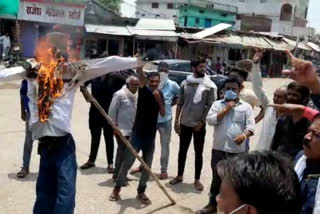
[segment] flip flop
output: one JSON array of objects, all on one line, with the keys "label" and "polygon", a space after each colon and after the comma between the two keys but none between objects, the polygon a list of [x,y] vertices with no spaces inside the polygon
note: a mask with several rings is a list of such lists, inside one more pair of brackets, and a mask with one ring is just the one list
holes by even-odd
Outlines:
[{"label": "flip flop", "polygon": [[137,198],[142,204],[146,205],[150,205],[151,203],[150,199],[143,193],[142,194],[138,194],[137,197]]},{"label": "flip flop", "polygon": [[203,191],[204,187],[202,184],[203,183],[197,182],[196,183],[195,181],[194,186],[197,191]]},{"label": "flip flop", "polygon": [[121,200],[120,194],[118,193],[116,193],[112,192],[112,193],[109,197],[109,201],[117,201]]},{"label": "flip flop", "polygon": [[176,177],[174,179],[169,182],[169,184],[174,185],[179,184],[177,183],[182,183],[183,181],[183,179]]}]

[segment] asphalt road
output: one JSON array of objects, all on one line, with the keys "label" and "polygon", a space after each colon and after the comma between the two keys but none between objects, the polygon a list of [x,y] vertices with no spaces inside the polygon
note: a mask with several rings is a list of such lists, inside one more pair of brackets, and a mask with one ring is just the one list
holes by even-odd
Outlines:
[{"label": "asphalt road", "polygon": [[[212,127],[208,127],[204,152],[204,162],[201,179],[205,188],[203,192],[199,192],[195,190],[193,185],[194,171],[194,155],[193,146],[190,147],[187,159],[184,182],[173,187],[168,184],[168,180],[162,182],[172,196],[176,201],[178,205],[167,207],[169,202],[153,180],[149,182],[146,193],[152,201],[152,205],[144,207],[135,199],[138,182],[138,177],[130,176],[134,179],[128,187],[123,188],[121,193],[122,197],[122,201],[116,202],[111,202],[107,200],[113,188],[112,175],[107,174],[106,167],[107,167],[104,141],[101,142],[98,156],[95,168],[84,171],[78,170],[77,185],[76,208],[75,213],[79,214],[132,213],[192,213],[207,204],[211,178],[211,172],[210,163],[213,131]],[[17,214],[31,213],[35,199],[35,187],[39,163],[39,157],[37,154],[37,142],[34,142],[34,146],[30,168],[31,172],[26,179],[21,180],[16,178],[16,173],[19,171],[22,164],[22,158],[24,134],[24,124],[20,118],[19,89],[19,82],[11,83],[0,83],[0,181],[1,185],[0,198],[0,213]],[[78,93],[75,100],[73,113],[72,128],[77,147],[77,159],[78,165],[83,164],[88,158],[90,146],[90,135],[88,127],[88,111],[89,105],[85,102],[80,93]],[[172,136],[170,162],[169,165],[169,175],[172,177],[176,175],[177,170],[178,136],[174,133]],[[265,79],[265,88],[270,97],[277,87],[287,84],[289,80],[283,79]],[[160,169],[160,151],[159,140],[157,137],[156,144],[157,144],[152,168],[155,173],[159,173]],[[258,138],[261,124],[257,124],[256,133],[251,142],[251,148],[254,148],[255,143]],[[250,87],[250,83],[247,83],[247,87]],[[139,165],[136,161],[135,166]]]}]

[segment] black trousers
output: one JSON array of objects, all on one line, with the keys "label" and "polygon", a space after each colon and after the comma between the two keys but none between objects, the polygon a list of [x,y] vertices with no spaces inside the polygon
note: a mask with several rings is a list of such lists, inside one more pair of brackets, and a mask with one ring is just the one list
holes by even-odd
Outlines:
[{"label": "black trousers", "polygon": [[[121,166],[124,160],[124,158],[125,152],[127,148],[125,144],[124,144],[119,136],[116,136],[117,144],[118,145],[117,150],[115,164],[115,168],[113,176],[113,179],[117,179]],[[130,136],[125,136],[125,137],[128,141],[130,140]]]},{"label": "black trousers", "polygon": [[109,165],[114,163],[113,162],[114,147],[113,132],[112,128],[110,125],[107,125],[103,126],[90,126],[91,138],[91,147],[90,152],[89,161],[94,162],[95,162],[97,155],[99,147],[101,137],[102,129],[103,131],[105,141],[107,161]]},{"label": "black trousers", "polygon": [[180,141],[178,159],[178,176],[183,176],[185,167],[186,159],[189,147],[191,143],[192,137],[193,136],[194,147],[195,155],[195,179],[200,179],[203,162],[203,150],[205,139],[206,130],[205,125],[201,128],[199,132],[195,132],[192,127],[188,127],[181,124]]},{"label": "black trousers", "polygon": [[211,165],[212,171],[212,181],[211,185],[210,192],[209,204],[212,205],[216,206],[217,204],[216,200],[216,196],[219,194],[220,190],[221,183],[221,179],[218,174],[217,167],[218,163],[222,160],[224,160],[228,158],[231,158],[237,155],[238,154],[233,153],[229,153],[221,151],[215,150],[213,148],[212,153]]}]

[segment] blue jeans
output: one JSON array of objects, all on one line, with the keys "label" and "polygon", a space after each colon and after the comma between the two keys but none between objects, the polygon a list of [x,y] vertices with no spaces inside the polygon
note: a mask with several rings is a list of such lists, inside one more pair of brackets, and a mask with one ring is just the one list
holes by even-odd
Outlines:
[{"label": "blue jeans", "polygon": [[49,146],[40,144],[47,144],[40,141],[39,145],[40,163],[39,174],[36,186],[36,200],[33,212],[35,214],[73,214],[75,206],[76,183],[77,167],[75,149],[75,144],[71,134],[68,134],[59,138]]},{"label": "blue jeans", "polygon": [[[142,151],[143,159],[147,165],[151,168],[152,163],[153,159],[154,149],[155,136],[138,136],[133,130],[130,140],[130,142],[133,147],[138,154],[141,149]],[[119,173],[117,179],[115,187],[119,188],[125,185],[126,180],[128,172],[133,165],[135,158],[127,148],[124,153],[124,159],[121,165]],[[147,181],[148,181],[150,176],[148,172],[143,168],[142,167],[142,171],[138,188],[137,190],[138,194],[144,193],[146,189],[147,185]]]},{"label": "blue jeans", "polygon": [[159,132],[160,136],[161,150],[161,155],[160,159],[161,167],[161,173],[166,173],[167,171],[169,159],[170,148],[170,144],[172,127],[172,120],[169,120],[169,121],[161,123],[158,123],[158,127],[157,128]]},{"label": "blue jeans", "polygon": [[26,112],[25,130],[24,148],[23,153],[23,168],[29,168],[30,164],[31,157],[33,145],[32,134],[29,126],[30,114],[31,113]]}]

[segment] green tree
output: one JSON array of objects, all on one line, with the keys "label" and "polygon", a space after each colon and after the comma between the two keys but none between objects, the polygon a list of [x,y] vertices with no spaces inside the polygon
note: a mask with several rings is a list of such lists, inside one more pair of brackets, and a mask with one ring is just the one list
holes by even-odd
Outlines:
[{"label": "green tree", "polygon": [[111,9],[115,12],[119,14],[120,12],[120,8],[121,0],[99,0],[102,4]]}]

